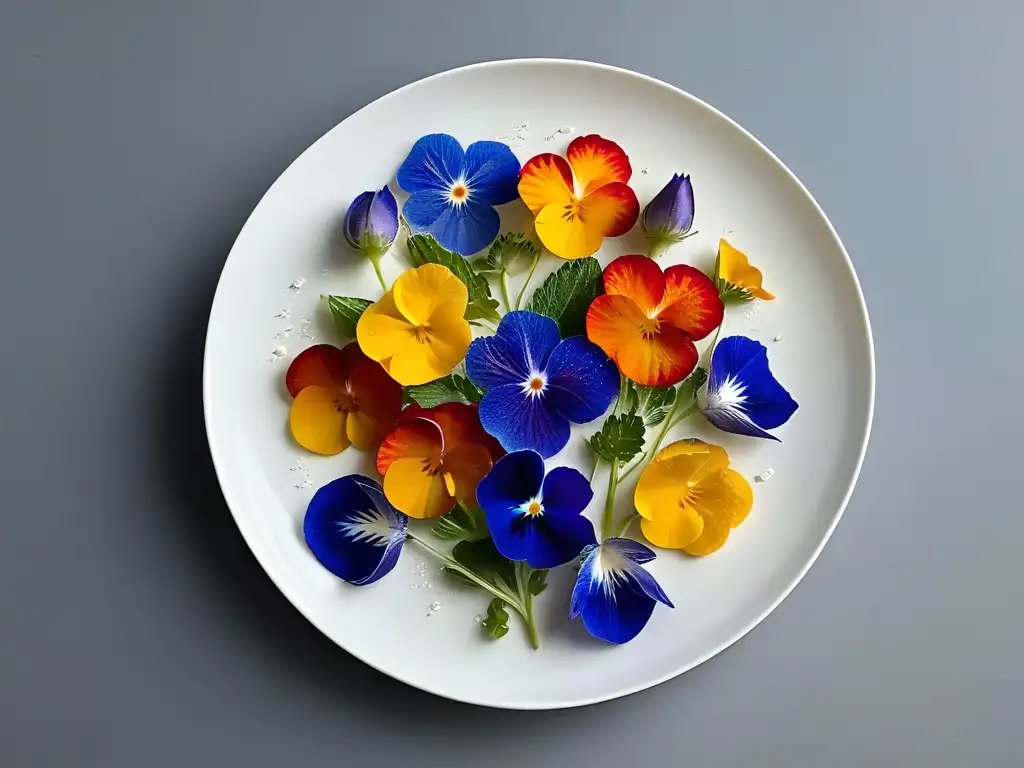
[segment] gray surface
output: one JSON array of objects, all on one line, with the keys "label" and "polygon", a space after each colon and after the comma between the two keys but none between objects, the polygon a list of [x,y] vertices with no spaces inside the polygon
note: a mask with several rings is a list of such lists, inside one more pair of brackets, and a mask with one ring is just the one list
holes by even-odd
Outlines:
[{"label": "gray surface", "polygon": [[[1024,764],[1020,719],[1024,704],[1020,400],[1024,375],[1019,298],[1024,279],[1020,245],[1022,16],[1019,4],[885,1],[836,3],[649,2],[629,13],[608,0],[516,0],[479,11],[469,2],[322,2],[4,3],[0,14],[0,318],[4,332],[0,556],[0,766],[52,766],[549,765],[1006,766]],[[729,113],[772,148],[810,188],[841,233],[862,278],[876,335],[879,385],[874,436],[858,489],[838,531],[805,582],[751,635],[707,664],[648,693],[575,712],[507,714],[452,704],[394,683],[348,657],[311,628],[274,588],[244,546],[219,493],[205,443],[199,393],[205,320],[221,264],[249,211],[283,168],[314,139],[364,103],[413,79],[466,62],[531,54],[587,58],[633,68],[682,86]]]}]

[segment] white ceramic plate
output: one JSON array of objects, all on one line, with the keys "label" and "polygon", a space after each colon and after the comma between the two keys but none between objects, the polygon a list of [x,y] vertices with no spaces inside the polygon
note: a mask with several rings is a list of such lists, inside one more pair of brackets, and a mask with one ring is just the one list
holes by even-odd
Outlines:
[{"label": "white ceramic plate", "polygon": [[[250,548],[282,592],[319,629],[344,649],[390,676],[439,695],[482,705],[527,709],[571,707],[618,697],[674,677],[721,651],[754,627],[789,593],[815,559],[842,514],[861,466],[873,411],[874,361],[867,311],[850,260],[824,213],[793,174],[749,133],[707,104],[669,85],[635,73],[588,63],[554,60],[522,60],[475,65],[433,76],[389,94],[343,121],[300,156],[267,192],[243,228],[224,267],[210,317],[205,360],[204,398],[210,447],[226,500]],[[314,341],[340,343],[318,297],[322,292],[377,299],[381,291],[369,264],[345,249],[339,230],[347,206],[358,193],[390,182],[415,139],[430,132],[450,132],[465,145],[478,139],[504,139],[523,162],[543,150],[563,153],[571,137],[596,132],[619,143],[631,157],[634,173],[631,183],[643,207],[676,171],[692,174],[699,234],[668,252],[662,264],[684,261],[710,269],[719,237],[725,236],[763,270],[777,301],[728,311],[724,334],[746,334],[767,343],[773,370],[801,405],[792,420],[780,430],[781,444],[723,434],[692,416],[671,437],[696,436],[722,443],[748,479],[772,467],[773,478],[755,485],[754,511],[717,554],[699,560],[664,551],[650,567],[677,607],[657,608],[647,629],[628,645],[613,647],[588,637],[579,622],[566,621],[573,569],[559,568],[537,606],[543,648],[531,651],[518,623],[500,643],[485,640],[476,621],[489,597],[448,583],[421,552],[408,544],[395,571],[373,586],[356,589],[337,580],[311,557],[300,532],[305,507],[316,487],[353,471],[373,475],[371,459],[351,449],[336,457],[316,457],[299,449],[289,438],[284,373],[291,358]],[[624,238],[606,239],[598,256],[603,265],[619,255],[644,251],[638,226]],[[595,429],[577,426],[571,446],[550,462],[591,470],[579,436]],[[518,202],[502,207],[503,231],[529,226],[525,206]],[[403,247],[383,261],[389,280],[408,266]],[[589,515],[597,521],[604,496],[600,474]],[[534,283],[562,262],[546,253]],[[621,515],[631,508],[632,477],[621,491]]]}]

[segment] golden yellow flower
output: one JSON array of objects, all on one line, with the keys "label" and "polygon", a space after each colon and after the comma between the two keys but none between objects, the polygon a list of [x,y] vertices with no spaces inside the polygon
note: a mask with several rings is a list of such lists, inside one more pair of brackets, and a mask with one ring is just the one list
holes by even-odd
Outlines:
[{"label": "golden yellow flower", "polygon": [[745,478],[730,467],[728,455],[724,448],[694,439],[686,439],[671,444],[659,452],[644,470],[635,490],[634,503],[639,514],[644,535],[655,546],[671,549],[681,549],[688,554],[698,556],[710,554],[724,545],[732,528],[736,527],[745,520],[753,504],[753,492]]},{"label": "golden yellow flower", "polygon": [[716,279],[722,299],[727,301],[731,299],[748,300],[756,298],[768,301],[776,297],[762,288],[763,275],[760,270],[750,264],[746,255],[732,246],[724,239],[720,239],[719,249],[715,269]]},{"label": "golden yellow flower", "polygon": [[468,302],[468,289],[447,267],[430,263],[404,272],[380,300],[366,309],[357,325],[357,339],[360,347],[367,356],[379,362],[392,377],[403,386],[423,384],[449,374],[464,358],[471,339],[471,329],[464,317]]}]

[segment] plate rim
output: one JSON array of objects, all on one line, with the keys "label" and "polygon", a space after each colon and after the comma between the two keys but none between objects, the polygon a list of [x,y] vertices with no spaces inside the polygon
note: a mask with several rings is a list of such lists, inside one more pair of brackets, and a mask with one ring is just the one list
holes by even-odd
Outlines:
[{"label": "plate rim", "polygon": [[[806,575],[830,539],[844,513],[859,479],[872,431],[876,393],[876,367],[874,341],[866,300],[853,263],[834,226],[808,189],[792,170],[755,136],[730,117],[702,99],[678,87],[654,77],[622,67],[579,59],[550,57],[525,57],[478,62],[445,70],[408,83],[365,104],[328,129],[297,156],[278,174],[253,208],[232,244],[218,278],[207,321],[203,360],[203,399],[204,425],[211,458],[221,492],[237,527],[251,553],[278,590],[307,621],[343,652],[392,679],[439,697],[472,705],[505,710],[551,710],[581,707],[621,698],[652,688],[687,672],[722,652],[752,631],[787,598]],[[550,65],[576,67],[593,70],[595,74],[610,73],[632,77],[666,90],[674,97],[681,98],[727,122],[767,155],[793,182],[823,220],[840,252],[855,289],[858,306],[864,322],[868,355],[868,407],[856,463],[841,502],[822,539],[794,577],[767,607],[737,632],[702,655],[661,676],[604,694],[576,699],[566,698],[555,701],[502,702],[456,695],[391,672],[337,642],[315,619],[273,566],[264,561],[254,544],[242,515],[236,509],[242,506],[222,478],[221,463],[211,423],[211,386],[210,369],[212,324],[222,290],[223,277],[253,216],[280,178],[333,131],[367,107],[394,98],[418,86],[469,71],[524,66]]]}]

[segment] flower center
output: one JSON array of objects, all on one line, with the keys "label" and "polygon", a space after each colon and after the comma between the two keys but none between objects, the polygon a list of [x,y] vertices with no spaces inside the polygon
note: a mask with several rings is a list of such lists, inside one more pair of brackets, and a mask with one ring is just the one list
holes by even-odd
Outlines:
[{"label": "flower center", "polygon": [[582,205],[582,201],[574,195],[570,198],[570,202],[566,204],[562,216],[563,220],[570,223],[580,216]]},{"label": "flower center", "polygon": [[462,183],[456,183],[450,190],[449,195],[451,202],[458,204],[465,202],[468,196],[469,192],[468,188]]},{"label": "flower center", "polygon": [[659,331],[661,322],[659,318],[655,317],[651,317],[642,322],[639,328],[641,334],[644,340],[651,340]]},{"label": "flower center", "polygon": [[539,515],[542,510],[542,506],[537,500],[530,502],[526,510],[528,515],[534,516]]},{"label": "flower center", "polygon": [[351,413],[358,410],[357,404],[355,398],[350,390],[348,388],[337,391],[333,400],[333,404],[337,412]]},{"label": "flower center", "polygon": [[429,342],[432,338],[433,334],[429,326],[415,326],[414,333],[416,341],[422,344]]},{"label": "flower center", "polygon": [[546,376],[542,373],[533,373],[528,379],[521,384],[521,391],[525,394],[531,397],[538,397],[542,396],[546,387]]},{"label": "flower center", "polygon": [[534,377],[530,380],[529,385],[530,389],[534,391],[538,391],[544,388],[544,380],[538,376],[539,377]]}]

